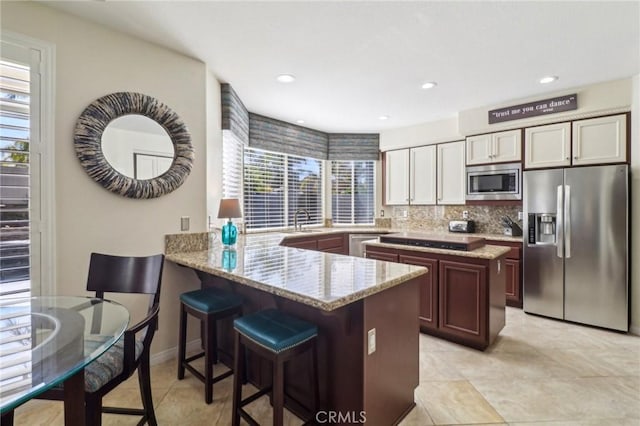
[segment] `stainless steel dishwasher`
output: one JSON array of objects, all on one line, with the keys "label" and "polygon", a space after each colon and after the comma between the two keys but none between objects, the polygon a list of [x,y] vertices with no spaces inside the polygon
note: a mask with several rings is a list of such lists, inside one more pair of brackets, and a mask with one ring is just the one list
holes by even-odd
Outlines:
[{"label": "stainless steel dishwasher", "polygon": [[362,242],[369,240],[376,240],[382,234],[378,234],[373,233],[369,234],[350,234],[349,239],[349,256],[364,257],[364,252]]}]

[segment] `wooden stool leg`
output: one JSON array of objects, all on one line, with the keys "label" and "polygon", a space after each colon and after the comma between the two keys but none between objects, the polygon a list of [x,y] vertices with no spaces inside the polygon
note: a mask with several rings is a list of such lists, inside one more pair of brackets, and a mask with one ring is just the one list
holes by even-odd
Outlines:
[{"label": "wooden stool leg", "polygon": [[234,370],[232,406],[232,426],[239,426],[240,422],[240,415],[239,411],[242,394],[242,383],[245,372],[244,371],[244,350],[240,342],[240,334],[236,331],[234,331]]},{"label": "wooden stool leg", "polygon": [[178,371],[177,378],[180,380],[184,379],[185,369],[184,365],[186,348],[186,334],[187,314],[183,304],[181,302],[180,313],[179,333],[178,352]]},{"label": "wooden stool leg", "polygon": [[215,353],[214,341],[215,337],[212,330],[215,329],[215,321],[212,315],[208,315],[207,318],[203,322],[205,326],[204,329],[204,347],[205,353],[204,360],[205,364],[204,368],[205,384],[205,403],[210,404],[213,398],[213,360]]},{"label": "wooden stool leg", "polygon": [[218,362],[218,355],[217,332],[217,325],[215,320],[213,320],[210,329],[210,335],[212,342],[212,349],[211,360],[213,364],[217,364]]},{"label": "wooden stool leg", "polygon": [[273,393],[272,391],[273,399],[273,426],[282,426],[283,424],[284,387],[284,364],[278,356],[273,363]]}]

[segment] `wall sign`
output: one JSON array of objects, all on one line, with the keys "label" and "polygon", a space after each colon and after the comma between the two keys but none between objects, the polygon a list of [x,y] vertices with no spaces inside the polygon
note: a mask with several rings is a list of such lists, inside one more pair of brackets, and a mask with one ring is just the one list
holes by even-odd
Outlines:
[{"label": "wall sign", "polygon": [[489,124],[493,124],[501,122],[514,120],[555,113],[577,109],[577,94],[572,94],[559,97],[542,100],[488,111],[488,118]]}]

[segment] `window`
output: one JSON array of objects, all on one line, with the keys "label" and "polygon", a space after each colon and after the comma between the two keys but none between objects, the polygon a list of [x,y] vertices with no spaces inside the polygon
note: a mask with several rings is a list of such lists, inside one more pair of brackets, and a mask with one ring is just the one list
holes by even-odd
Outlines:
[{"label": "window", "polygon": [[242,183],[243,149],[243,143],[230,131],[223,130],[223,137],[222,162],[222,171],[223,175],[222,182],[222,198],[233,198],[242,199]]},{"label": "window", "polygon": [[331,161],[332,207],[332,218],[334,224],[374,224],[375,193],[375,180],[374,176],[375,166],[375,161]]},{"label": "window", "polygon": [[0,207],[0,253],[2,259],[0,265],[0,295],[10,295],[19,296],[21,292],[28,292],[30,288],[30,208],[29,204],[30,192],[30,154],[29,150],[30,134],[30,71],[29,66],[8,61],[0,60]]},{"label": "window", "polygon": [[53,46],[23,36],[3,32],[1,41],[0,74],[0,298],[25,296],[51,293],[55,275],[55,265],[53,259],[53,191],[54,185],[53,166],[53,119],[52,115],[53,97]]},{"label": "window", "polygon": [[323,219],[322,212],[322,161],[316,159],[276,153],[250,148],[244,148],[244,217],[247,229],[280,228],[293,226],[295,212],[300,209],[308,211],[310,219],[306,221],[306,215],[302,214],[299,218],[303,224],[321,224]]}]

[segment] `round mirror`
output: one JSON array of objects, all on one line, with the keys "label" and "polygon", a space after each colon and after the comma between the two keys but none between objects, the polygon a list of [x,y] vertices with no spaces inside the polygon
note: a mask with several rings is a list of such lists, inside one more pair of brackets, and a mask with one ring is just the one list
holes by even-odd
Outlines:
[{"label": "round mirror", "polygon": [[101,146],[105,159],[115,170],[124,175],[136,179],[150,179],[160,176],[170,168],[174,157],[174,149],[170,138],[165,129],[156,122],[147,117],[137,114],[130,114],[118,118],[110,122],[103,132],[101,140]]},{"label": "round mirror", "polygon": [[[77,120],[74,138],[75,150],[83,168],[94,180],[110,191],[132,198],[153,198],[170,193],[182,184],[191,171],[194,155],[190,134],[179,116],[166,105],[151,97],[143,94],[127,92],[118,92],[99,98],[86,108]],[[170,141],[170,147],[159,141],[161,133]],[[122,135],[135,132],[134,140]]]}]

